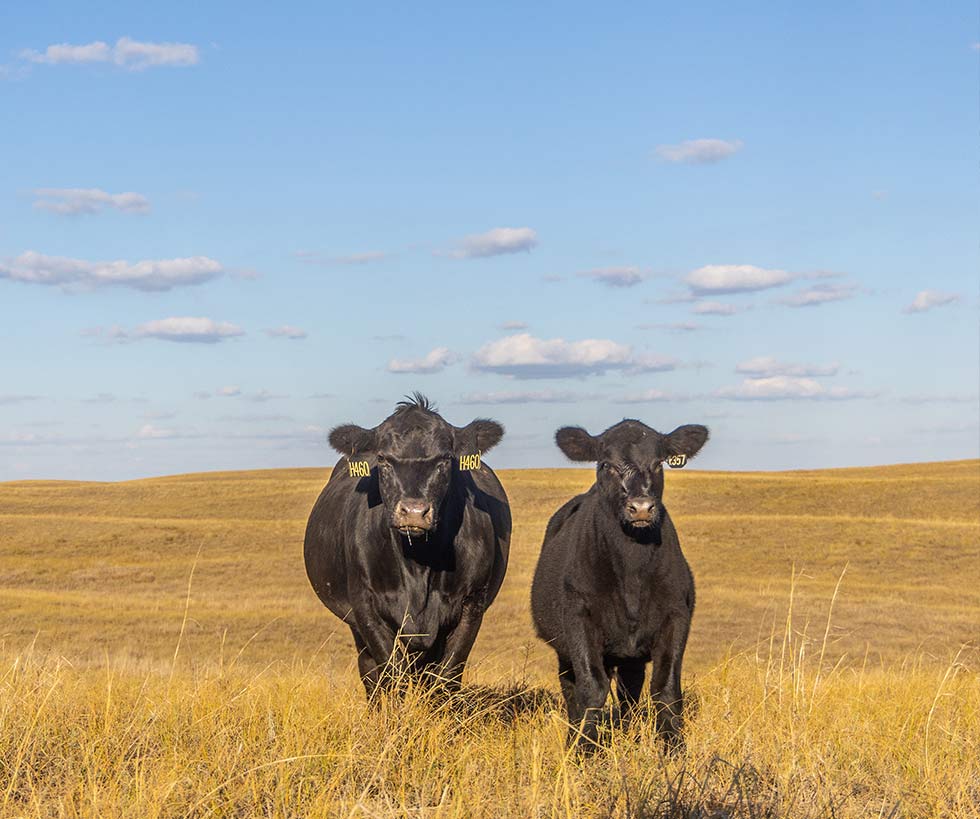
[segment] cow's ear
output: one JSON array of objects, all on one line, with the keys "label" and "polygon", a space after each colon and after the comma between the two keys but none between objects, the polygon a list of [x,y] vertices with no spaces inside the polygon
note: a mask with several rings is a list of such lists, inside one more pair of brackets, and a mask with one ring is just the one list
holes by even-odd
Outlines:
[{"label": "cow's ear", "polygon": [[697,454],[709,438],[709,430],[704,425],[682,425],[663,437],[668,455],[684,455],[690,458]]},{"label": "cow's ear", "polygon": [[340,453],[348,456],[352,456],[361,453],[373,451],[375,447],[375,430],[368,430],[353,424],[345,424],[334,428],[329,434],[328,439],[331,446]]},{"label": "cow's ear", "polygon": [[575,426],[560,428],[555,435],[555,441],[560,450],[572,461],[591,462],[598,460],[599,456],[599,442],[598,438],[589,434],[584,428]]},{"label": "cow's ear", "polygon": [[465,427],[455,429],[454,436],[455,449],[457,454],[466,455],[487,452],[499,443],[504,435],[504,427],[499,423],[490,419],[476,419]]}]

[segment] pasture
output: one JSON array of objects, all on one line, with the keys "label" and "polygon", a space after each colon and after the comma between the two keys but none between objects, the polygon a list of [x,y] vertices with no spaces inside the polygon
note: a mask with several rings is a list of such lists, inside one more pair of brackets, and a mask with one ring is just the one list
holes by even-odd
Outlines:
[{"label": "pasture", "polygon": [[609,749],[584,762],[566,754],[552,653],[534,638],[529,615],[529,584],[546,522],[560,504],[592,482],[590,469],[501,471],[515,521],[509,574],[476,642],[463,693],[453,701],[429,701],[416,693],[372,712],[363,701],[348,630],[319,604],[306,579],[301,553],[306,517],[329,472],[315,469],[188,475],[112,484],[42,481],[0,484],[0,816],[244,816],[485,817],[980,816],[980,461],[775,473],[670,472],[664,497],[697,580],[698,602],[684,666],[690,708],[685,755],[665,759],[646,721],[608,737]]}]

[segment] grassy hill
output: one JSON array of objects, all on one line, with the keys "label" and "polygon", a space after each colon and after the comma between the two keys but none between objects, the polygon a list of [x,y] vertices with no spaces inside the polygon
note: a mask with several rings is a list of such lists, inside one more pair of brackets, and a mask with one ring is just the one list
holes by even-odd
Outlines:
[{"label": "grassy hill", "polygon": [[684,759],[664,760],[644,723],[630,736],[613,736],[611,751],[583,764],[563,755],[552,653],[532,637],[528,601],[530,581],[547,518],[565,499],[592,483],[590,469],[501,471],[516,521],[508,576],[476,643],[465,701],[449,705],[410,700],[370,713],[361,701],[349,632],[318,603],[304,575],[302,543],[306,517],[329,472],[310,469],[188,475],[112,484],[36,481],[0,485],[0,815],[203,815],[524,816],[535,815],[698,816],[771,815],[886,815],[896,803],[904,815],[980,815],[980,684],[976,647],[980,634],[980,461],[785,473],[671,472],[665,498],[698,584],[698,602],[685,666],[694,705]]}]

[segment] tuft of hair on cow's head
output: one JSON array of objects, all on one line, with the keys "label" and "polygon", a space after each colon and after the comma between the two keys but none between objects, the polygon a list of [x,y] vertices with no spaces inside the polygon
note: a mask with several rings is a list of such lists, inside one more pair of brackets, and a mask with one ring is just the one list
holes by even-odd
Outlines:
[{"label": "tuft of hair on cow's head", "polygon": [[571,426],[559,429],[555,437],[557,445],[570,460],[596,463],[596,488],[603,501],[616,516],[626,534],[641,537],[652,528],[659,526],[663,516],[663,462],[682,456],[681,465],[698,453],[709,438],[709,429],[700,425],[682,425],[666,435],[635,419],[626,419],[597,435],[591,435],[583,427]]},{"label": "tuft of hair on cow's head", "polygon": [[460,470],[481,469],[480,456],[498,443],[504,434],[503,426],[489,419],[477,419],[464,427],[457,428],[445,421],[428,398],[417,392],[397,404],[393,413],[372,430],[349,424],[338,426],[329,435],[330,445],[349,458],[360,457],[371,466],[371,479],[376,481],[391,527],[410,537],[423,534],[436,528],[454,475]]}]

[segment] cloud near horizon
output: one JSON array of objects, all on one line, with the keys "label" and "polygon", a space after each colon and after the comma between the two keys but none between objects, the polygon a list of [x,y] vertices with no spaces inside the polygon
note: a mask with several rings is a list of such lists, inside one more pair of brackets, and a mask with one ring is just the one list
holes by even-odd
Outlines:
[{"label": "cloud near horizon", "polygon": [[469,393],[462,396],[458,403],[466,405],[522,404],[541,403],[549,404],[560,403],[574,403],[599,397],[595,394],[589,394],[565,391],[542,390],[544,391],[513,391],[479,392]]},{"label": "cloud near horizon", "polygon": [[836,375],[840,369],[840,365],[836,363],[825,365],[794,364],[780,361],[771,356],[763,356],[750,359],[737,364],[735,371],[740,374],[748,375],[754,378],[766,378],[776,376],[785,376],[811,378],[816,377],[826,377]]},{"label": "cloud near horizon", "polygon": [[464,237],[453,251],[439,255],[448,255],[454,258],[469,259],[490,257],[500,255],[531,251],[538,245],[538,239],[536,231],[528,227],[513,228],[507,227],[498,227],[481,234],[475,234]]},{"label": "cloud near horizon", "polygon": [[33,191],[36,198],[33,204],[35,209],[43,210],[60,215],[92,215],[97,214],[108,208],[128,213],[148,213],[150,209],[150,202],[144,195],[132,192],[113,194],[97,188],[38,188]]},{"label": "cloud near horizon", "polygon": [[925,312],[937,307],[949,305],[958,301],[960,297],[957,294],[945,293],[939,291],[926,289],[919,292],[914,299],[903,311],[908,314]]},{"label": "cloud near horizon", "polygon": [[759,378],[747,378],[738,385],[720,388],[713,393],[716,398],[744,401],[811,400],[845,400],[862,399],[875,397],[876,393],[855,390],[837,386],[828,387],[813,378],[784,375],[773,375]]},{"label": "cloud near horizon", "polygon": [[109,328],[98,327],[83,331],[83,335],[101,338],[111,342],[123,343],[148,339],[154,339],[182,343],[214,344],[232,338],[244,336],[245,332],[242,328],[229,322],[219,322],[203,317],[169,317],[144,323],[131,330],[117,326]]},{"label": "cloud near horizon", "polygon": [[225,270],[220,262],[205,256],[141,261],[130,263],[124,260],[90,262],[85,260],[66,257],[50,256],[32,251],[27,251],[12,259],[0,260],[0,278],[30,284],[58,286],[67,291],[90,291],[103,287],[127,287],[146,292],[168,291],[177,287],[197,285],[221,276]]},{"label": "cloud near horizon", "polygon": [[599,283],[614,288],[628,288],[640,284],[646,277],[636,266],[621,266],[615,267],[599,268],[581,272],[577,275],[584,278],[590,278]]},{"label": "cloud near horizon", "polygon": [[110,63],[127,70],[139,71],[152,67],[184,67],[196,65],[201,57],[197,46],[184,43],[138,41],[124,35],[112,46],[103,41],[96,41],[86,44],[76,45],[65,43],[48,45],[43,52],[27,49],[21,50],[20,57],[31,63],[53,65],[86,65]]},{"label": "cloud near horizon", "polygon": [[708,138],[683,141],[676,144],[665,144],[657,146],[655,152],[662,160],[673,163],[700,164],[708,164],[715,163],[732,156],[742,149],[744,143],[740,140],[727,140]]},{"label": "cloud near horizon", "polygon": [[817,306],[828,303],[853,298],[859,291],[859,287],[855,285],[841,284],[819,284],[779,299],[778,303],[796,308]]},{"label": "cloud near horizon", "polygon": [[440,372],[457,360],[455,354],[447,347],[436,347],[420,359],[391,359],[387,366],[387,372],[403,374],[430,374]]},{"label": "cloud near horizon", "polygon": [[486,344],[477,350],[471,358],[471,366],[474,370],[499,374],[521,379],[581,377],[619,370],[639,372],[659,372],[676,369],[677,360],[647,354],[635,355],[631,347],[608,339],[587,339],[567,342],[564,338],[541,339],[526,333],[518,333]]},{"label": "cloud near horizon", "polygon": [[695,296],[735,294],[746,292],[754,292],[780,286],[795,280],[797,276],[781,269],[769,269],[751,265],[741,265],[726,264],[703,266],[689,273],[684,280]]}]

